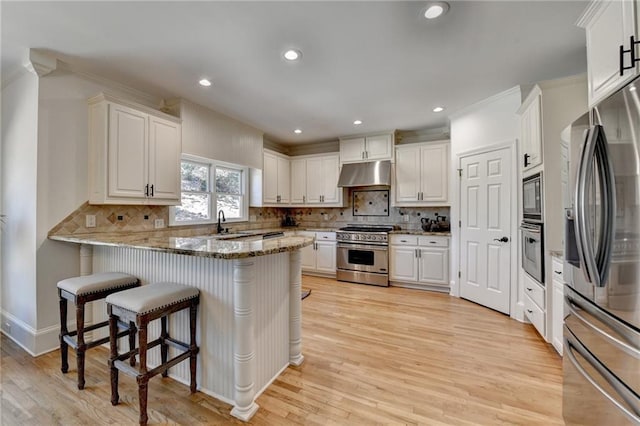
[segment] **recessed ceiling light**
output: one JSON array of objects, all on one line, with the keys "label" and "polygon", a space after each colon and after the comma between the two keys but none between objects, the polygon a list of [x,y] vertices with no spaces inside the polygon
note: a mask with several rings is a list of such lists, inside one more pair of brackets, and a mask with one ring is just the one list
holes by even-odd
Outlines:
[{"label": "recessed ceiling light", "polygon": [[361,125],[363,122],[360,120],[356,120],[352,123],[355,125]]},{"label": "recessed ceiling light", "polygon": [[630,86],[629,91],[635,91],[636,89],[636,87],[634,86]]},{"label": "recessed ceiling light", "polygon": [[444,111],[444,108],[439,106],[437,108],[436,106],[433,110],[433,112],[437,112],[436,113]]},{"label": "recessed ceiling light", "polygon": [[439,17],[443,15],[447,12],[449,8],[449,4],[445,2],[438,1],[436,2],[430,2],[424,10],[424,17],[427,19],[434,19]]},{"label": "recessed ceiling light", "polygon": [[291,61],[295,61],[301,58],[302,54],[299,50],[291,49],[286,51],[285,51],[283,55],[286,60]]},{"label": "recessed ceiling light", "polygon": [[302,130],[300,129],[296,129],[295,128],[294,133],[299,134],[303,133],[302,132]]},{"label": "recessed ceiling light", "polygon": [[199,82],[200,85],[206,87],[212,86],[211,85],[212,83],[207,79],[201,79]]}]

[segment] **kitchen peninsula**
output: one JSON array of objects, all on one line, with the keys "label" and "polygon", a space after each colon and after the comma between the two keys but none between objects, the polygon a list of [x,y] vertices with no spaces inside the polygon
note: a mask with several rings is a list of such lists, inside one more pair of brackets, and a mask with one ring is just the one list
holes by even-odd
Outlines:
[{"label": "kitchen peninsula", "polygon": [[[125,272],[139,277],[144,285],[153,282],[172,281],[200,288],[201,296],[198,323],[198,385],[200,390],[234,406],[230,414],[244,421],[249,420],[259,407],[254,400],[289,365],[299,366],[303,360],[301,349],[301,260],[300,249],[313,243],[313,237],[287,236],[269,239],[252,236],[224,240],[215,235],[199,237],[159,236],[146,233],[93,233],[95,234],[49,235],[49,239],[80,244],[81,275],[86,275],[94,272],[113,271]],[[177,339],[185,338],[188,331],[188,315],[182,311],[172,315],[170,329]],[[187,365],[177,365],[171,369],[171,377],[188,384],[189,374]],[[152,353],[149,359],[151,365],[160,364],[159,354]],[[95,309],[93,321],[103,320],[98,315],[107,315]],[[152,336],[159,333],[159,325],[149,329]]]}]

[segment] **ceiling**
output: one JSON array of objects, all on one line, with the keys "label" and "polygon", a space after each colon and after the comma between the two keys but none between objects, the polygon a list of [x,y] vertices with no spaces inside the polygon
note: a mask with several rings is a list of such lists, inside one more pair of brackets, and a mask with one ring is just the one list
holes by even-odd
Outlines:
[{"label": "ceiling", "polygon": [[[446,126],[450,113],[514,86],[586,72],[585,34],[574,24],[586,6],[586,1],[450,1],[450,11],[432,22],[420,17],[426,1],[349,2],[345,1],[225,2],[13,2],[1,1],[1,54],[3,79],[23,64],[29,48],[45,49],[75,67],[164,98],[184,97],[263,130],[269,139],[284,144],[318,142],[352,134],[388,130],[414,130]],[[302,60],[294,63],[286,62],[281,55],[289,47],[303,52]],[[196,83],[203,77],[209,77],[214,84],[206,89]],[[445,106],[445,112],[433,113],[435,106]],[[363,125],[354,126],[355,119],[363,120]],[[292,133],[298,127],[302,134]]]}]

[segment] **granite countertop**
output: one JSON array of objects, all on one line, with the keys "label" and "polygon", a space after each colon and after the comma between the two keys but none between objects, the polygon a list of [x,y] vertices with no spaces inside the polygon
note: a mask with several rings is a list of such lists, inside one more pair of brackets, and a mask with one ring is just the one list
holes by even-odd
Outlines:
[{"label": "granite countertop", "polygon": [[564,254],[562,250],[550,250],[549,252],[552,257],[554,257],[558,258],[563,259]]},{"label": "granite countertop", "polygon": [[420,230],[393,230],[395,231],[390,231],[389,234],[402,234],[407,235],[430,236],[441,236],[450,237],[451,235],[450,231],[444,232],[428,232]]},{"label": "granite countertop", "polygon": [[257,231],[231,239],[219,239],[221,235],[183,237],[177,236],[147,236],[142,233],[131,234],[109,233],[103,233],[68,235],[51,235],[48,239],[81,244],[124,247],[196,256],[226,259],[236,259],[268,255],[293,251],[312,244],[315,238],[302,236],[289,236],[267,239],[263,240],[260,235],[266,233]]}]

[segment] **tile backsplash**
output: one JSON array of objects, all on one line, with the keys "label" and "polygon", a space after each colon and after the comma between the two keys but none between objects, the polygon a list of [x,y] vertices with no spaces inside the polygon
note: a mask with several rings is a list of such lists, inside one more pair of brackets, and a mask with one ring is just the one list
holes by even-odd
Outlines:
[{"label": "tile backsplash", "polygon": [[[391,224],[406,230],[420,230],[422,218],[435,219],[437,214],[449,220],[450,214],[450,207],[408,208],[390,207],[388,216],[354,216],[352,206],[340,208],[324,208],[320,207],[308,208],[249,208],[250,222],[228,223],[224,225],[234,231],[252,229],[266,229],[280,227],[287,215],[301,228],[339,228],[351,223],[372,224]],[[216,225],[194,225],[167,227],[169,219],[169,208],[165,206],[113,205],[91,205],[85,203],[50,230],[49,234],[68,235],[87,233],[107,233],[122,232],[126,233],[152,231],[159,235],[178,232],[182,235],[198,235],[215,233]],[[96,215],[96,227],[86,227],[86,215]],[[166,227],[156,229],[155,224],[156,219],[162,219]]]}]

